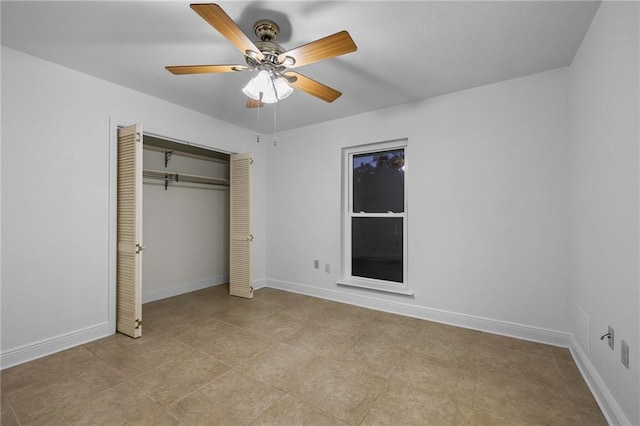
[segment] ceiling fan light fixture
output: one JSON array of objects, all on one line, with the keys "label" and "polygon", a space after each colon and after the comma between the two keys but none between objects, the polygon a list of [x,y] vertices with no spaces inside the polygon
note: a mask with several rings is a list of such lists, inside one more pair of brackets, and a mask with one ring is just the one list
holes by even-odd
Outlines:
[{"label": "ceiling fan light fixture", "polygon": [[266,92],[263,92],[262,102],[266,104],[270,104],[278,102],[278,97],[277,99],[276,93],[273,87],[273,85],[270,85]]},{"label": "ceiling fan light fixture", "polygon": [[244,94],[251,98],[255,100],[260,100],[260,94],[262,93],[264,99],[268,92],[273,90],[270,76],[268,71],[263,70],[258,73],[256,77],[252,78],[246,86],[242,90]]},{"label": "ceiling fan light fixture", "polygon": [[286,98],[293,92],[293,88],[289,85],[286,79],[282,77],[279,77],[273,81],[274,89],[278,99],[282,100]]},{"label": "ceiling fan light fixture", "polygon": [[243,93],[250,98],[256,100],[260,101],[260,92],[255,91],[254,79],[253,79],[249,81],[249,82],[242,90]]},{"label": "ceiling fan light fixture", "polygon": [[260,101],[268,104],[277,102],[286,98],[293,92],[293,88],[288,83],[286,79],[281,76],[273,79],[269,71],[265,70],[261,70],[256,77],[252,78],[246,86],[242,90],[245,95],[252,99]]}]

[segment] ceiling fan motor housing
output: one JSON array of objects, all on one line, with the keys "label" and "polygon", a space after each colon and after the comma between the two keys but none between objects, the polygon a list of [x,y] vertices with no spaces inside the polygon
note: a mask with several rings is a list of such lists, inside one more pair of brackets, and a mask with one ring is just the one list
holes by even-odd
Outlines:
[{"label": "ceiling fan motor housing", "polygon": [[257,48],[264,54],[264,60],[260,61],[250,56],[246,56],[245,59],[248,65],[253,68],[268,68],[273,69],[281,67],[281,65],[278,61],[278,56],[286,50],[283,47],[274,42],[278,35],[280,30],[278,25],[274,22],[270,20],[259,20],[254,25],[254,31],[256,35],[260,40],[254,43]]},{"label": "ceiling fan motor housing", "polygon": [[245,56],[245,60],[248,66],[252,68],[260,67],[258,66],[262,65],[272,65],[273,67],[277,67],[281,66],[278,61],[278,56],[285,51],[282,47],[276,43],[269,41],[258,41],[254,43],[257,48],[263,53],[264,59],[260,61],[250,56]]},{"label": "ceiling fan motor housing", "polygon": [[276,39],[280,31],[279,26],[274,22],[270,20],[258,20],[254,25],[254,31],[256,35],[260,40],[265,41],[272,41]]},{"label": "ceiling fan motor housing", "polygon": [[257,68],[266,65],[271,65],[276,68],[282,65],[278,63],[278,56],[285,51],[283,47],[274,42],[278,35],[280,30],[278,25],[274,22],[270,20],[259,20],[254,25],[254,31],[259,40],[254,43],[257,48],[264,54],[264,60],[260,61],[250,56],[246,56],[245,59],[248,65],[253,68]]}]

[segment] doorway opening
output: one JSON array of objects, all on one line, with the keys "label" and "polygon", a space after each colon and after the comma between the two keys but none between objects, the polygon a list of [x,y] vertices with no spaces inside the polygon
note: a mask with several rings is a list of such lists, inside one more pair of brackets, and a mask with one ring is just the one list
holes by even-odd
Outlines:
[{"label": "doorway opening", "polygon": [[[143,133],[140,124],[118,129],[112,156],[116,165],[112,169],[116,184],[112,191],[112,208],[115,200],[116,217],[111,222],[111,235],[116,237],[110,244],[116,254],[112,259],[113,294],[109,296],[113,303],[113,330],[135,337],[142,336],[142,303],[158,303],[171,297],[228,283],[239,282],[248,289],[247,294],[237,294],[243,297],[252,297],[252,287],[243,281],[251,279],[250,247],[240,252],[232,230],[238,228],[234,210],[243,221],[250,219],[250,166],[248,154],[230,154]],[[242,236],[243,247],[250,246],[250,222],[240,228],[248,233]],[[236,262],[238,252],[249,255]]]}]

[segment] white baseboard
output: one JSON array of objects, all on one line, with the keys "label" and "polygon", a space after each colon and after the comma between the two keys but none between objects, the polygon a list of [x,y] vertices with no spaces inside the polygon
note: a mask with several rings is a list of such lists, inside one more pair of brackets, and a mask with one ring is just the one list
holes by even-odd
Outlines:
[{"label": "white baseboard", "polygon": [[402,315],[443,323],[480,331],[563,347],[569,347],[569,335],[568,333],[520,324],[452,312],[415,305],[403,302],[382,299],[369,295],[359,295],[345,292],[338,289],[325,289],[292,282],[270,279],[266,279],[266,286],[273,288],[312,296]]},{"label": "white baseboard", "polygon": [[616,425],[628,425],[632,424],[626,416],[609,389],[589,360],[574,337],[568,333],[463,314],[418,306],[407,303],[390,300],[386,300],[369,295],[357,295],[337,290],[314,287],[302,284],[270,279],[266,279],[266,286],[272,288],[293,292],[398,314],[433,321],[444,323],[466,328],[562,347],[568,347],[581,373],[609,424]]},{"label": "white baseboard", "polygon": [[228,275],[223,275],[212,278],[203,280],[177,284],[172,286],[161,289],[145,292],[142,295],[142,304],[147,303],[195,291],[202,289],[227,283],[229,279]]},{"label": "white baseboard", "polygon": [[[0,353],[0,370],[24,363],[102,338],[113,334],[108,322],[64,334],[7,350]],[[184,283],[169,288],[143,293],[142,298],[144,303],[162,299],[218,285],[228,283],[228,276],[225,275],[206,280]],[[265,288],[266,279],[254,281],[254,289]]]},{"label": "white baseboard", "polygon": [[111,334],[107,322],[68,333],[67,333],[43,340],[4,351],[0,355],[0,369],[4,369],[55,353],[60,351],[84,344],[97,339],[105,337]]},{"label": "white baseboard", "polygon": [[[609,424],[627,425],[631,424],[606,385],[578,344],[574,337],[567,333],[485,318],[419,306],[406,303],[378,298],[367,295],[356,295],[338,290],[326,289],[296,283],[270,279],[254,280],[254,290],[266,287],[278,289],[403,315],[511,337],[569,348],[579,369]],[[11,349],[0,353],[0,369],[8,368],[110,335],[109,323],[100,324]],[[222,276],[214,279],[188,283],[173,287],[143,294],[143,302],[153,301],[228,282],[228,277]]]},{"label": "white baseboard", "polygon": [[630,425],[632,424],[628,419],[619,405],[613,396],[611,392],[590,361],[573,335],[570,340],[570,350],[577,366],[596,400],[608,423],[612,425]]},{"label": "white baseboard", "polygon": [[262,288],[267,287],[267,280],[264,278],[260,279],[253,282],[253,286],[254,290],[258,290]]}]

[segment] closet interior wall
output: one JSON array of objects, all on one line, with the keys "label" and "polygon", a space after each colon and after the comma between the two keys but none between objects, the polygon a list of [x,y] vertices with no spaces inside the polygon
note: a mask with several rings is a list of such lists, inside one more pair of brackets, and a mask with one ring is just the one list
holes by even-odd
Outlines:
[{"label": "closet interior wall", "polygon": [[[145,303],[228,282],[229,270],[229,164],[227,160],[194,156],[174,150],[170,151],[145,144],[143,151],[143,167],[145,171],[143,183],[143,239],[145,247],[143,259],[142,302]],[[180,178],[180,174],[213,178],[209,183],[199,183]],[[158,176],[158,171],[168,172],[169,182]]]}]

